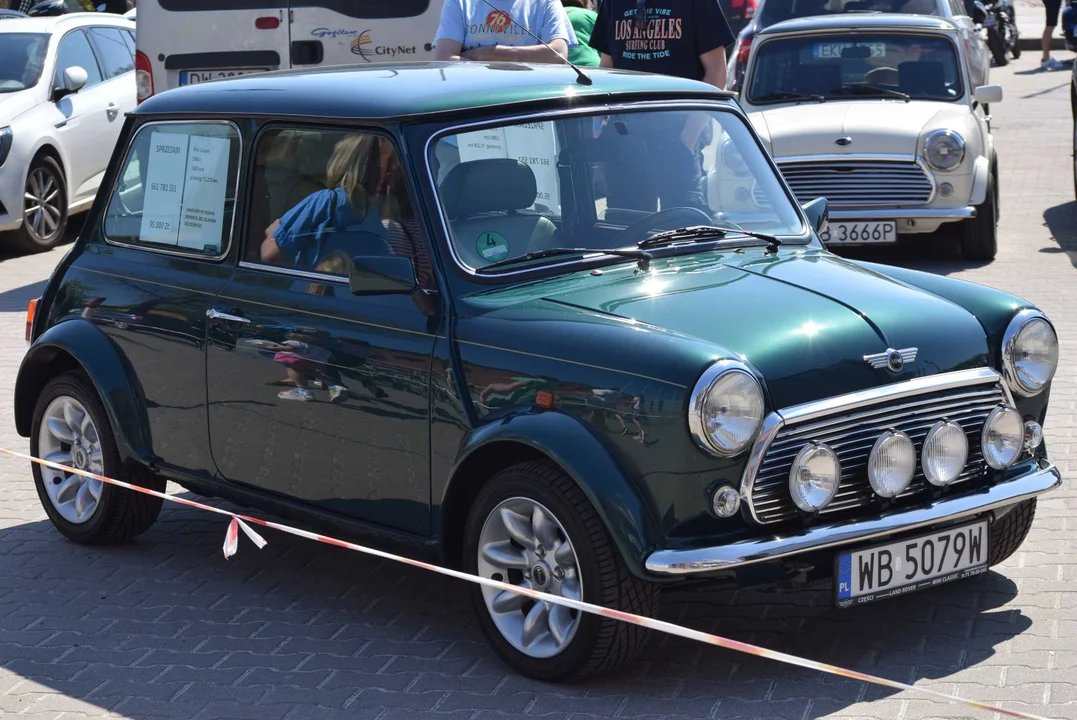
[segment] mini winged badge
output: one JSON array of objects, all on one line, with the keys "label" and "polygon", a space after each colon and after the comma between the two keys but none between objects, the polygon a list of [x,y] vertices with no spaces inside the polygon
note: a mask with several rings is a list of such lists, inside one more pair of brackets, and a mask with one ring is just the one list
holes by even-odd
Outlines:
[{"label": "mini winged badge", "polygon": [[918,348],[912,347],[898,350],[890,348],[883,352],[863,356],[863,359],[874,368],[879,369],[886,368],[894,372],[900,372],[906,364],[914,361],[918,352]]}]

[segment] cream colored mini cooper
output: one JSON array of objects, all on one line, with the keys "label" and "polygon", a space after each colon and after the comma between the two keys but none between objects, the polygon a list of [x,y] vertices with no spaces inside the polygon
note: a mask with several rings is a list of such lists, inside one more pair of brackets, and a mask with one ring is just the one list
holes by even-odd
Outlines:
[{"label": "cream colored mini cooper", "polygon": [[[856,14],[791,20],[764,29],[752,51],[741,92],[740,101],[800,203],[824,197],[830,202],[830,225],[820,236],[830,246],[884,244],[936,232],[944,224],[959,224],[962,256],[975,260],[992,260],[997,251],[998,189],[997,163],[988,121],[988,104],[1001,101],[1001,86],[972,86],[963,55],[966,45],[960,30],[944,20],[924,16]],[[731,145],[722,150],[722,160],[730,173],[712,175],[707,188],[729,208],[765,202]]]}]

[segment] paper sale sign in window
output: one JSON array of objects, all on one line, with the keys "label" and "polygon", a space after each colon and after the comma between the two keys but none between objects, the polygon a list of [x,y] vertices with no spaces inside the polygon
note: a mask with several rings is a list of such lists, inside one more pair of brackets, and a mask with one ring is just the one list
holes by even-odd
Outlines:
[{"label": "paper sale sign in window", "polygon": [[225,138],[158,132],[151,135],[148,158],[142,221],[139,238],[142,242],[181,247],[208,253],[219,252],[225,230],[224,221],[230,141]]},{"label": "paper sale sign in window", "polygon": [[461,162],[493,158],[511,158],[529,166],[535,176],[537,191],[536,205],[544,206],[556,214],[560,215],[559,179],[557,169],[557,142],[554,124],[549,122],[538,122],[464,133],[458,136],[458,145]]}]

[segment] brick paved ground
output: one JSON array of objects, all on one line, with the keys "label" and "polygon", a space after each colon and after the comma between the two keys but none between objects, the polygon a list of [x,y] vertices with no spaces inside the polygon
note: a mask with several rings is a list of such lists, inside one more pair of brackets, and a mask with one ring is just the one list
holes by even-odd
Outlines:
[{"label": "brick paved ground", "polygon": [[[0,459],[0,717],[53,718],[64,717],[323,719],[562,717],[879,718],[970,717],[968,710],[677,641],[655,639],[640,659],[617,676],[577,686],[548,686],[509,675],[485,648],[457,583],[275,534],[261,553],[246,545],[232,562],[221,559],[222,520],[167,506],[156,527],[136,543],[119,548],[84,549],[64,541],[46,522],[24,465]],[[734,637],[918,684],[1059,718],[1077,718],[1077,490],[1072,485],[1041,502],[1036,524],[1023,549],[999,572],[892,602],[850,611],[833,610],[826,592],[785,594],[682,592],[665,598],[663,616]],[[1056,382],[1047,428],[1048,447],[1070,481],[1076,480],[1075,409],[1077,398],[1077,214],[1071,177],[1068,74],[1034,72],[1035,55],[994,73],[1005,86],[1008,99],[995,108],[1002,177],[1002,249],[996,263],[972,268],[938,249],[922,267],[1017,292],[1044,307],[1059,327],[1064,368]],[[43,257],[0,259],[0,336],[8,339],[8,350],[0,350],[0,446],[26,448],[11,426],[12,383],[22,349],[23,310],[61,256],[59,250]]]}]

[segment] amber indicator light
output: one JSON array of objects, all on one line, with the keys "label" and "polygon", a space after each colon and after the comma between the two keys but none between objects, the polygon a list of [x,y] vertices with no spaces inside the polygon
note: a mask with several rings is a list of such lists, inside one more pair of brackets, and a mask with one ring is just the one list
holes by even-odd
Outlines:
[{"label": "amber indicator light", "polygon": [[32,326],[35,315],[38,299],[33,299],[29,301],[26,318],[25,335],[25,340],[28,344],[31,340]]},{"label": "amber indicator light", "polygon": [[553,395],[548,391],[539,391],[536,396],[536,403],[539,407],[546,408],[551,408],[553,405]]}]

